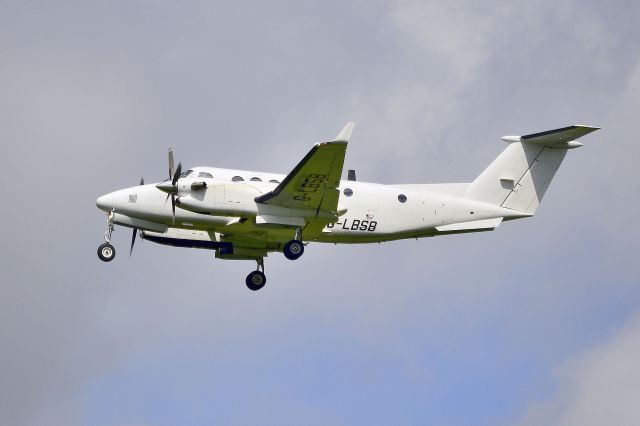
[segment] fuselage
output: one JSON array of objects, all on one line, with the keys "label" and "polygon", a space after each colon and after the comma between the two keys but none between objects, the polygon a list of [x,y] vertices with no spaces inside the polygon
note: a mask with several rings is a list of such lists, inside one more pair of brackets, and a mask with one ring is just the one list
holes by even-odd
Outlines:
[{"label": "fuselage", "polygon": [[[255,197],[271,191],[286,177],[282,174],[204,167],[194,167],[179,180],[178,197],[193,198],[192,185],[204,182],[207,186],[197,191],[197,202],[205,206],[216,204],[224,215],[190,211],[178,205],[173,219],[171,204],[166,194],[158,190],[155,183],[122,189],[100,197],[97,201],[98,207],[106,212],[114,211],[118,224],[153,230],[150,224],[157,225],[159,231],[169,230],[186,238],[204,238],[208,235],[242,235],[249,239],[260,238],[274,243],[290,240],[290,228],[256,223],[256,216],[272,213],[254,201]],[[363,243],[432,236],[456,231],[446,229],[446,225],[498,218],[510,219],[526,216],[512,210],[463,198],[468,184],[436,184],[388,185],[358,181],[342,180],[340,184],[339,208],[342,212],[335,222],[329,222],[319,227],[309,227],[304,230],[303,240],[336,243]],[[176,232],[181,229],[188,232]]]}]

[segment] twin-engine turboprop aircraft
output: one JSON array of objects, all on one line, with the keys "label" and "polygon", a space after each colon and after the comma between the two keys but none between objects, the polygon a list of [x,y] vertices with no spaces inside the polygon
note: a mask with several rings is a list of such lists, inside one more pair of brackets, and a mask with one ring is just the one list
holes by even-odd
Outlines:
[{"label": "twin-engine turboprop aircraft", "polygon": [[578,125],[522,136],[504,136],[507,147],[472,183],[386,185],[356,181],[355,171],[349,170],[347,180],[341,180],[346,149],[354,124],[349,122],[333,141],[316,144],[288,175],[195,166],[183,172],[180,164],[174,169],[173,150],[169,149],[169,178],[163,182],[137,186],[113,192],[98,198],[97,206],[109,215],[105,243],[98,248],[98,257],[105,262],[113,260],[116,251],[109,241],[115,224],[133,228],[131,251],[138,233],[146,240],[165,245],[215,250],[215,258],[257,261],[257,268],[246,277],[246,284],[250,290],[260,290],[266,283],[263,258],[270,252],[281,252],[292,261],[302,256],[307,242],[344,243],[366,243],[493,230],[505,221],[533,216],[544,194],[568,150],[582,146],[577,139],[599,128]]}]

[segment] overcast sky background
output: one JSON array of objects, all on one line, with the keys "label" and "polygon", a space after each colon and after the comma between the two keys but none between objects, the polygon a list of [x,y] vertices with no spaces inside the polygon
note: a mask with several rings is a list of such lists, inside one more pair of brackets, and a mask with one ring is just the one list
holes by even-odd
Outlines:
[{"label": "overcast sky background", "polygon": [[[313,2],[113,1],[0,1],[0,136],[4,190],[0,219],[0,423],[6,425],[345,424],[530,425],[637,425],[640,412],[640,228],[637,224],[640,97],[640,4],[636,1],[389,1]],[[94,199],[116,189],[166,178],[168,145],[185,166],[206,165],[287,173],[314,143],[330,139],[350,119],[357,122],[344,167],[357,169],[359,180],[393,183],[470,182],[505,146],[500,136],[541,131],[573,124],[601,125],[604,129],[583,139],[585,146],[568,154],[535,218],[503,224],[496,232],[360,246],[310,245],[301,260],[292,263],[276,253],[266,258],[267,287],[252,294],[243,283],[254,263],[215,261],[211,252],[170,248],[139,242],[130,260],[127,255],[131,231],[118,227],[113,238],[119,255],[108,265],[95,256],[107,224]]]}]

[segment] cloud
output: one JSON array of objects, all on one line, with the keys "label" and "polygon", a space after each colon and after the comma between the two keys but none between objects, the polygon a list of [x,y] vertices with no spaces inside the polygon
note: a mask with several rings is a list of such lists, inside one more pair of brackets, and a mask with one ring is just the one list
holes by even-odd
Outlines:
[{"label": "cloud", "polygon": [[494,47],[494,38],[501,34],[499,22],[506,17],[510,9],[507,2],[500,6],[488,7],[483,4],[472,4],[462,1],[441,2],[412,0],[394,2],[392,14],[395,23],[406,37],[405,42],[417,45],[422,49],[421,55],[435,55],[436,62],[448,70],[447,75],[453,71],[452,79],[473,79],[479,67],[486,62],[490,53]]},{"label": "cloud", "polygon": [[556,374],[559,383],[555,398],[551,401],[531,406],[519,424],[523,426],[528,425],[587,426],[606,425],[636,425],[640,416],[640,406],[637,401],[640,391],[640,315],[635,315],[621,328],[613,332],[608,339],[583,353],[575,356],[557,369]]},{"label": "cloud", "polygon": [[[621,425],[636,425],[640,416],[638,397],[640,389],[640,315],[635,309],[623,325],[612,329],[605,338],[600,338],[591,348],[574,354],[567,360],[555,367],[553,376],[557,382],[555,396],[549,400],[530,404],[518,425],[535,425],[582,426],[610,424]],[[611,102],[621,107],[602,115],[605,122],[602,136],[592,148],[599,154],[586,160],[594,170],[605,164],[616,164],[615,168],[606,173],[610,179],[619,180],[636,173],[633,164],[622,160],[621,156],[638,157],[639,148],[635,141],[624,137],[621,132],[634,126],[637,119],[634,114],[640,107],[640,62],[628,69],[620,91],[616,93]],[[612,271],[603,285],[619,285],[623,282],[637,283],[640,276],[638,269],[627,270],[627,278],[621,278],[615,271],[624,271],[627,265],[634,264],[640,250],[637,235],[631,235],[624,229],[609,229],[606,234],[608,239],[625,249],[615,257],[609,257],[607,270]],[[629,193],[638,193],[638,180],[630,179],[624,187],[608,184],[609,180],[603,181],[602,176],[588,176],[586,182],[598,196],[622,200]],[[595,206],[593,214],[605,222],[609,214],[608,209]],[[637,205],[638,199],[629,199],[628,206],[633,209]]]}]

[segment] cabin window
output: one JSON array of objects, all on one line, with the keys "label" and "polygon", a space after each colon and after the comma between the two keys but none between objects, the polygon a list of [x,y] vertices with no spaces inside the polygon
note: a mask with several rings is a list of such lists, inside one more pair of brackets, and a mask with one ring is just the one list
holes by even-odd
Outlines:
[{"label": "cabin window", "polygon": [[399,194],[398,196],[398,200],[400,203],[404,203],[408,200],[407,199],[406,195],[402,194]]},{"label": "cabin window", "polygon": [[208,178],[213,179],[213,178],[212,174],[205,172],[200,172],[198,175],[199,178]]},{"label": "cabin window", "polygon": [[345,188],[343,192],[344,195],[348,197],[350,197],[354,194],[353,193],[352,189],[348,188]]},{"label": "cabin window", "polygon": [[245,180],[240,176],[234,176],[231,180],[234,182],[240,182]]},{"label": "cabin window", "polygon": [[280,183],[278,180],[272,179],[268,182],[278,184]]},{"label": "cabin window", "polygon": [[258,177],[253,177],[249,180],[252,181],[257,182],[261,182],[262,180]]}]

